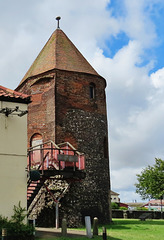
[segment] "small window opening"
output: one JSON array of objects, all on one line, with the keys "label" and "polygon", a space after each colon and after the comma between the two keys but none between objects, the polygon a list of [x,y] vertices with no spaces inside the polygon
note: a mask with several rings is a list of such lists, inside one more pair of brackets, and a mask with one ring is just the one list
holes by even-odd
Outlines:
[{"label": "small window opening", "polygon": [[31,147],[34,147],[43,143],[42,135],[38,133],[35,133],[31,138],[30,143]]},{"label": "small window opening", "polygon": [[103,143],[104,147],[104,157],[107,158],[108,158],[108,139],[105,135],[104,140],[104,145]]},{"label": "small window opening", "polygon": [[89,89],[90,91],[90,99],[94,99],[95,97],[95,84],[94,83],[90,83]]}]

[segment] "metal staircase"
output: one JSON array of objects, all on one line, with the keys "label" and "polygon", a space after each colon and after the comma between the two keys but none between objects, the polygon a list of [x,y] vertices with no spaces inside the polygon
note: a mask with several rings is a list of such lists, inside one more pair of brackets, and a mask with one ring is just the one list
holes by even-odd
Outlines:
[{"label": "metal staircase", "polygon": [[30,205],[38,193],[42,186],[42,182],[39,180],[37,181],[31,181],[27,187],[27,207],[28,209]]},{"label": "metal staircase", "polygon": [[[78,181],[85,178],[85,156],[81,153],[76,150],[71,144],[67,142],[63,143],[57,145],[51,141],[49,141],[42,144],[32,147],[28,151],[28,175],[29,177],[27,187],[27,202],[28,214],[29,218],[37,218],[37,215],[39,215],[44,207],[45,203],[45,192],[49,193],[49,196],[55,204],[56,208],[56,228],[59,225],[58,220],[58,211],[60,199],[65,196],[68,191],[70,185],[72,181]],[[61,181],[66,184],[62,184],[59,190],[57,187],[57,182]]]}]

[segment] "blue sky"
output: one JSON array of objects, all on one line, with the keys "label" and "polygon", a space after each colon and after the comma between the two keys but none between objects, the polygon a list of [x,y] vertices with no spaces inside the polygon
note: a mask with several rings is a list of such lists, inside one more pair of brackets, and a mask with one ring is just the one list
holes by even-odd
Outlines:
[{"label": "blue sky", "polygon": [[0,84],[12,89],[16,88],[19,83],[42,48],[52,33],[56,28],[55,16],[61,15],[60,27],[66,34],[100,75],[106,79],[107,83],[106,93],[107,95],[107,105],[109,129],[110,149],[111,184],[113,190],[119,193],[122,202],[141,201],[140,196],[135,193],[136,174],[141,172],[141,168],[154,164],[155,157],[164,159],[164,130],[163,126],[164,120],[164,29],[164,4],[163,0],[87,0],[80,1],[76,0],[32,0],[26,1],[18,0],[12,1],[8,0],[4,1],[0,0]]},{"label": "blue sky", "polygon": [[[145,53],[142,59],[143,62],[142,62],[140,66],[143,66],[149,62],[151,58],[153,58],[155,62],[154,66],[150,71],[149,75],[150,74],[154,71],[158,70],[158,69],[163,67],[164,65],[163,51],[161,51],[164,41],[164,33],[163,29],[164,15],[164,3],[161,2],[163,1],[138,1],[139,3],[138,5],[142,4],[143,8],[142,10],[144,14],[145,13],[151,22],[150,29],[151,25],[155,28],[156,40],[153,44],[153,48],[150,48],[146,49],[145,47]],[[127,33],[123,31],[114,36],[111,37],[110,42],[107,38],[107,43],[110,48],[112,49],[111,51],[111,55],[106,54],[106,51],[104,51],[104,55],[108,57],[113,57],[118,50],[124,46],[127,45],[128,41],[134,38],[132,38],[126,34]],[[125,18],[127,14],[127,11],[126,4],[131,1],[110,0],[107,9],[112,9],[112,16],[116,18]],[[132,1],[130,2],[134,2],[136,1]]]}]

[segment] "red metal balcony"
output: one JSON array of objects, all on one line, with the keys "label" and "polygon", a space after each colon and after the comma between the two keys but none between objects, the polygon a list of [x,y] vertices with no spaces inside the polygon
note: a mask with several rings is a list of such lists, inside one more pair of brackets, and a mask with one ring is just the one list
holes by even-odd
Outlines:
[{"label": "red metal balcony", "polygon": [[[28,171],[30,172],[33,170],[37,170],[43,175],[47,177],[51,176],[51,174],[54,175],[61,175],[65,177],[68,176],[83,178],[85,177],[83,173],[81,176],[81,171],[85,169],[85,158],[84,154],[77,151],[71,144],[67,142],[59,144],[58,145],[51,141],[49,141],[42,144],[31,147],[28,151]],[[78,173],[79,174],[75,174],[75,173],[72,175],[70,174],[74,172]]]}]

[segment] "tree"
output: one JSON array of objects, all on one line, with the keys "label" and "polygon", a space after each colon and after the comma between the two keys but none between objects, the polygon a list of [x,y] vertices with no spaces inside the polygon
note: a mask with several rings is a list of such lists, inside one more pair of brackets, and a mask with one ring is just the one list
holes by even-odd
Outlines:
[{"label": "tree", "polygon": [[119,204],[115,202],[111,202],[111,205],[112,209],[119,209]]},{"label": "tree", "polygon": [[164,195],[164,161],[160,159],[156,158],[155,159],[155,163],[153,166],[149,166],[142,170],[141,174],[137,174],[137,178],[138,182],[139,183],[135,184],[136,188],[136,193],[141,194],[139,195],[143,198],[141,199],[153,199],[151,198],[158,199],[162,199]]}]

